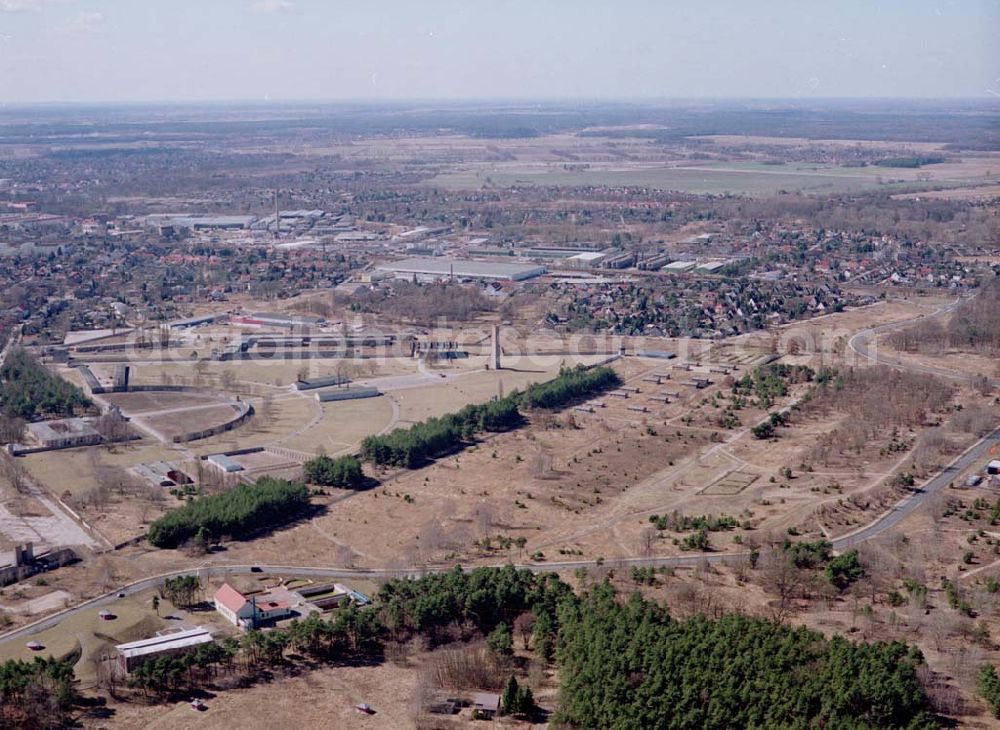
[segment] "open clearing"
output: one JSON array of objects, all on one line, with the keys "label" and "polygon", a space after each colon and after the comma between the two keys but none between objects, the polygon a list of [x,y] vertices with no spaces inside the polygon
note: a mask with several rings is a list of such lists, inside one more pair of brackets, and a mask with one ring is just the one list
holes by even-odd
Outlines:
[{"label": "open clearing", "polygon": [[780,191],[825,193],[866,190],[899,186],[922,188],[966,186],[973,182],[989,182],[1000,166],[997,157],[981,157],[912,169],[871,166],[861,168],[807,163],[772,165],[750,162],[723,162],[693,165],[652,165],[636,162],[623,167],[621,163],[566,164],[513,162],[488,165],[469,165],[465,169],[439,174],[425,184],[451,189],[476,189],[486,186],[548,185],[555,186],[631,186],[680,191],[698,194],[721,194],[772,195]]},{"label": "open clearing", "polygon": [[[227,690],[206,699],[207,711],[195,712],[187,702],[156,706],[144,706],[140,704],[113,703],[115,728],[142,730],[208,729],[229,730],[236,727],[252,730],[271,730],[276,727],[322,728],[361,728],[403,730],[416,727],[409,703],[418,690],[420,656],[414,656],[403,665],[387,662],[376,665],[325,667],[307,671],[298,676],[280,676],[251,688]],[[377,713],[372,716],[360,716],[354,708],[362,702],[371,704]]]}]

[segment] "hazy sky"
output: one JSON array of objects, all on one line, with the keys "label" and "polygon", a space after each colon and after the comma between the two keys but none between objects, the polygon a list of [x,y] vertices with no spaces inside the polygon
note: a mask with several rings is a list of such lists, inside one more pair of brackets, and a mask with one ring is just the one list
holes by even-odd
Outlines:
[{"label": "hazy sky", "polygon": [[0,0],[0,102],[421,98],[836,97],[937,97],[941,96],[1000,97],[1000,0],[748,0],[683,2],[671,0]]}]

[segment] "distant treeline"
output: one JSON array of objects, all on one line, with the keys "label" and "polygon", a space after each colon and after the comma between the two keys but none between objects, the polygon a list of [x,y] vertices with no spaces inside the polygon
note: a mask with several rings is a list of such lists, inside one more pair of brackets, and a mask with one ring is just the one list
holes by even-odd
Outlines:
[{"label": "distant treeline", "polygon": [[52,150],[45,154],[49,158],[62,161],[75,160],[146,157],[156,155],[179,155],[183,150],[162,146],[154,147],[105,147],[93,149],[79,148],[60,149]]},{"label": "distant treeline", "polygon": [[309,492],[304,485],[264,476],[254,484],[241,484],[228,491],[190,501],[185,506],[171,511],[151,524],[147,538],[154,547],[174,548],[192,539],[218,539],[224,536],[241,539],[262,528],[286,523],[305,511],[309,505]]},{"label": "distant treeline", "polygon": [[992,353],[1000,352],[1000,279],[994,278],[985,283],[976,297],[963,301],[956,309],[952,317],[943,324],[936,318],[925,319],[911,326],[887,335],[892,346],[901,351],[940,350],[947,348],[981,350]]},{"label": "distant treeline", "polygon": [[455,449],[478,433],[503,431],[515,428],[524,421],[519,407],[542,409],[557,409],[581,398],[589,396],[620,384],[619,376],[610,368],[605,366],[589,369],[582,365],[571,369],[563,369],[556,378],[548,382],[532,385],[522,392],[516,391],[501,399],[478,405],[468,405],[458,412],[420,422],[407,429],[396,429],[385,435],[367,437],[362,443],[361,458],[374,464],[413,468],[435,455]]},{"label": "distant treeline", "polygon": [[90,407],[91,402],[80,389],[52,373],[22,348],[14,348],[8,354],[0,371],[0,412],[8,416],[29,419],[39,415],[71,416]]},{"label": "distant treeline", "polygon": [[909,156],[903,157],[886,158],[874,161],[873,164],[877,166],[897,168],[918,168],[924,165],[938,164],[944,162],[945,158],[941,156]]},{"label": "distant treeline", "polygon": [[[152,130],[148,120],[158,113],[141,107],[111,116],[99,111],[61,110],[33,114],[31,124],[0,125],[0,142],[7,144],[32,144],[43,138],[49,144],[79,147],[107,144],[106,135],[81,136],[80,130],[97,126],[118,144],[139,143],[156,147],[210,145],[241,135],[279,136],[308,127],[318,135],[398,136],[402,133],[433,134],[466,134],[476,137],[523,137],[603,127],[580,132],[588,136],[652,137],[673,141],[696,135],[773,135],[778,128],[785,136],[818,139],[847,139],[946,142],[965,148],[996,149],[1000,141],[997,131],[995,107],[986,99],[951,103],[946,109],[939,104],[907,101],[837,102],[804,105],[793,100],[781,103],[718,102],[711,107],[646,104],[597,103],[584,106],[572,103],[520,104],[457,103],[420,109],[406,103],[368,105],[332,104],[320,107],[285,105],[279,111],[252,105],[234,107],[224,116],[193,113],[185,119],[159,121]],[[635,129],[637,121],[650,126]]]}]

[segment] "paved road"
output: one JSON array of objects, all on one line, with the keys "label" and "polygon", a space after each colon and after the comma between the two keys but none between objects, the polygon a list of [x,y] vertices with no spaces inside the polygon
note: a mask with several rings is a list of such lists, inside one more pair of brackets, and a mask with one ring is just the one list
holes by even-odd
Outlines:
[{"label": "paved road", "polygon": [[[414,567],[403,569],[359,569],[313,566],[247,565],[204,565],[148,577],[0,636],[0,643],[22,639],[50,628],[66,618],[82,611],[93,610],[114,602],[122,595],[130,595],[155,588],[167,578],[183,575],[197,574],[204,579],[234,574],[290,575],[334,579],[384,579],[396,577],[418,577],[425,574],[450,569],[441,567]],[[980,440],[948,465],[920,488],[906,495],[890,509],[865,527],[832,541],[834,549],[838,551],[851,548],[891,530],[935,493],[940,491],[962,471],[985,456],[991,449],[1000,448],[1000,427]],[[596,561],[568,561],[537,563],[514,566],[536,572],[572,570],[597,567],[602,564],[611,567],[667,567],[680,568],[711,564],[737,563],[747,558],[748,553],[695,553],[681,556],[613,559],[603,563]],[[920,371],[937,370],[900,361],[889,361],[868,349],[868,340],[874,335],[911,324],[917,320],[951,311],[958,301],[927,315],[862,331],[851,338],[848,347],[867,359],[901,368]],[[964,377],[943,370],[947,377],[955,378]]]},{"label": "paved road", "polygon": [[[328,579],[370,579],[379,580],[402,577],[414,577],[450,569],[445,567],[415,567],[404,569],[356,569],[318,566],[272,565],[202,565],[145,578],[0,636],[0,644],[25,638],[52,627],[64,619],[83,611],[92,611],[112,603],[122,595],[128,596],[158,587],[166,578],[196,574],[203,579],[250,574],[281,576],[301,576]],[[922,504],[928,497],[944,488],[965,468],[984,457],[991,448],[1000,448],[1000,427],[962,454],[920,489],[910,493],[875,521],[855,532],[832,541],[835,550],[842,551],[874,538],[892,529]],[[691,568],[706,564],[740,563],[749,555],[745,553],[697,553],[680,556],[612,559],[603,563],[607,567],[656,567]],[[564,571],[598,567],[598,561],[581,560],[524,564],[514,566],[535,572]]]},{"label": "paved road", "polygon": [[834,549],[841,550],[852,547],[891,529],[920,506],[928,497],[944,488],[964,470],[976,462],[983,459],[991,449],[1000,449],[1000,427],[982,439],[952,462],[921,488],[908,494],[876,521],[853,533],[834,540]]},{"label": "paved road", "polygon": [[[943,306],[932,312],[918,317],[899,322],[895,322],[860,331],[851,337],[848,343],[848,348],[863,358],[873,362],[905,370],[933,375],[950,380],[965,382],[970,381],[970,375],[966,373],[957,373],[947,369],[910,362],[902,359],[887,356],[878,352],[877,342],[871,346],[870,341],[879,335],[890,331],[914,324],[925,319],[936,317],[953,311],[957,307],[961,300],[957,300],[950,304]],[[1000,380],[993,379],[993,385],[1000,387]]]}]

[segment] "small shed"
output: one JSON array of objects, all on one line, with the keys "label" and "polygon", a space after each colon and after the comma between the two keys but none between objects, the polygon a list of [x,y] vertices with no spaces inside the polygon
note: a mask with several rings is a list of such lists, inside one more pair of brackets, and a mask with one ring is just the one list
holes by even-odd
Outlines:
[{"label": "small shed", "polygon": [[495,717],[499,714],[500,702],[500,695],[493,693],[475,693],[473,700],[473,709],[478,715],[487,719],[491,719]]}]

